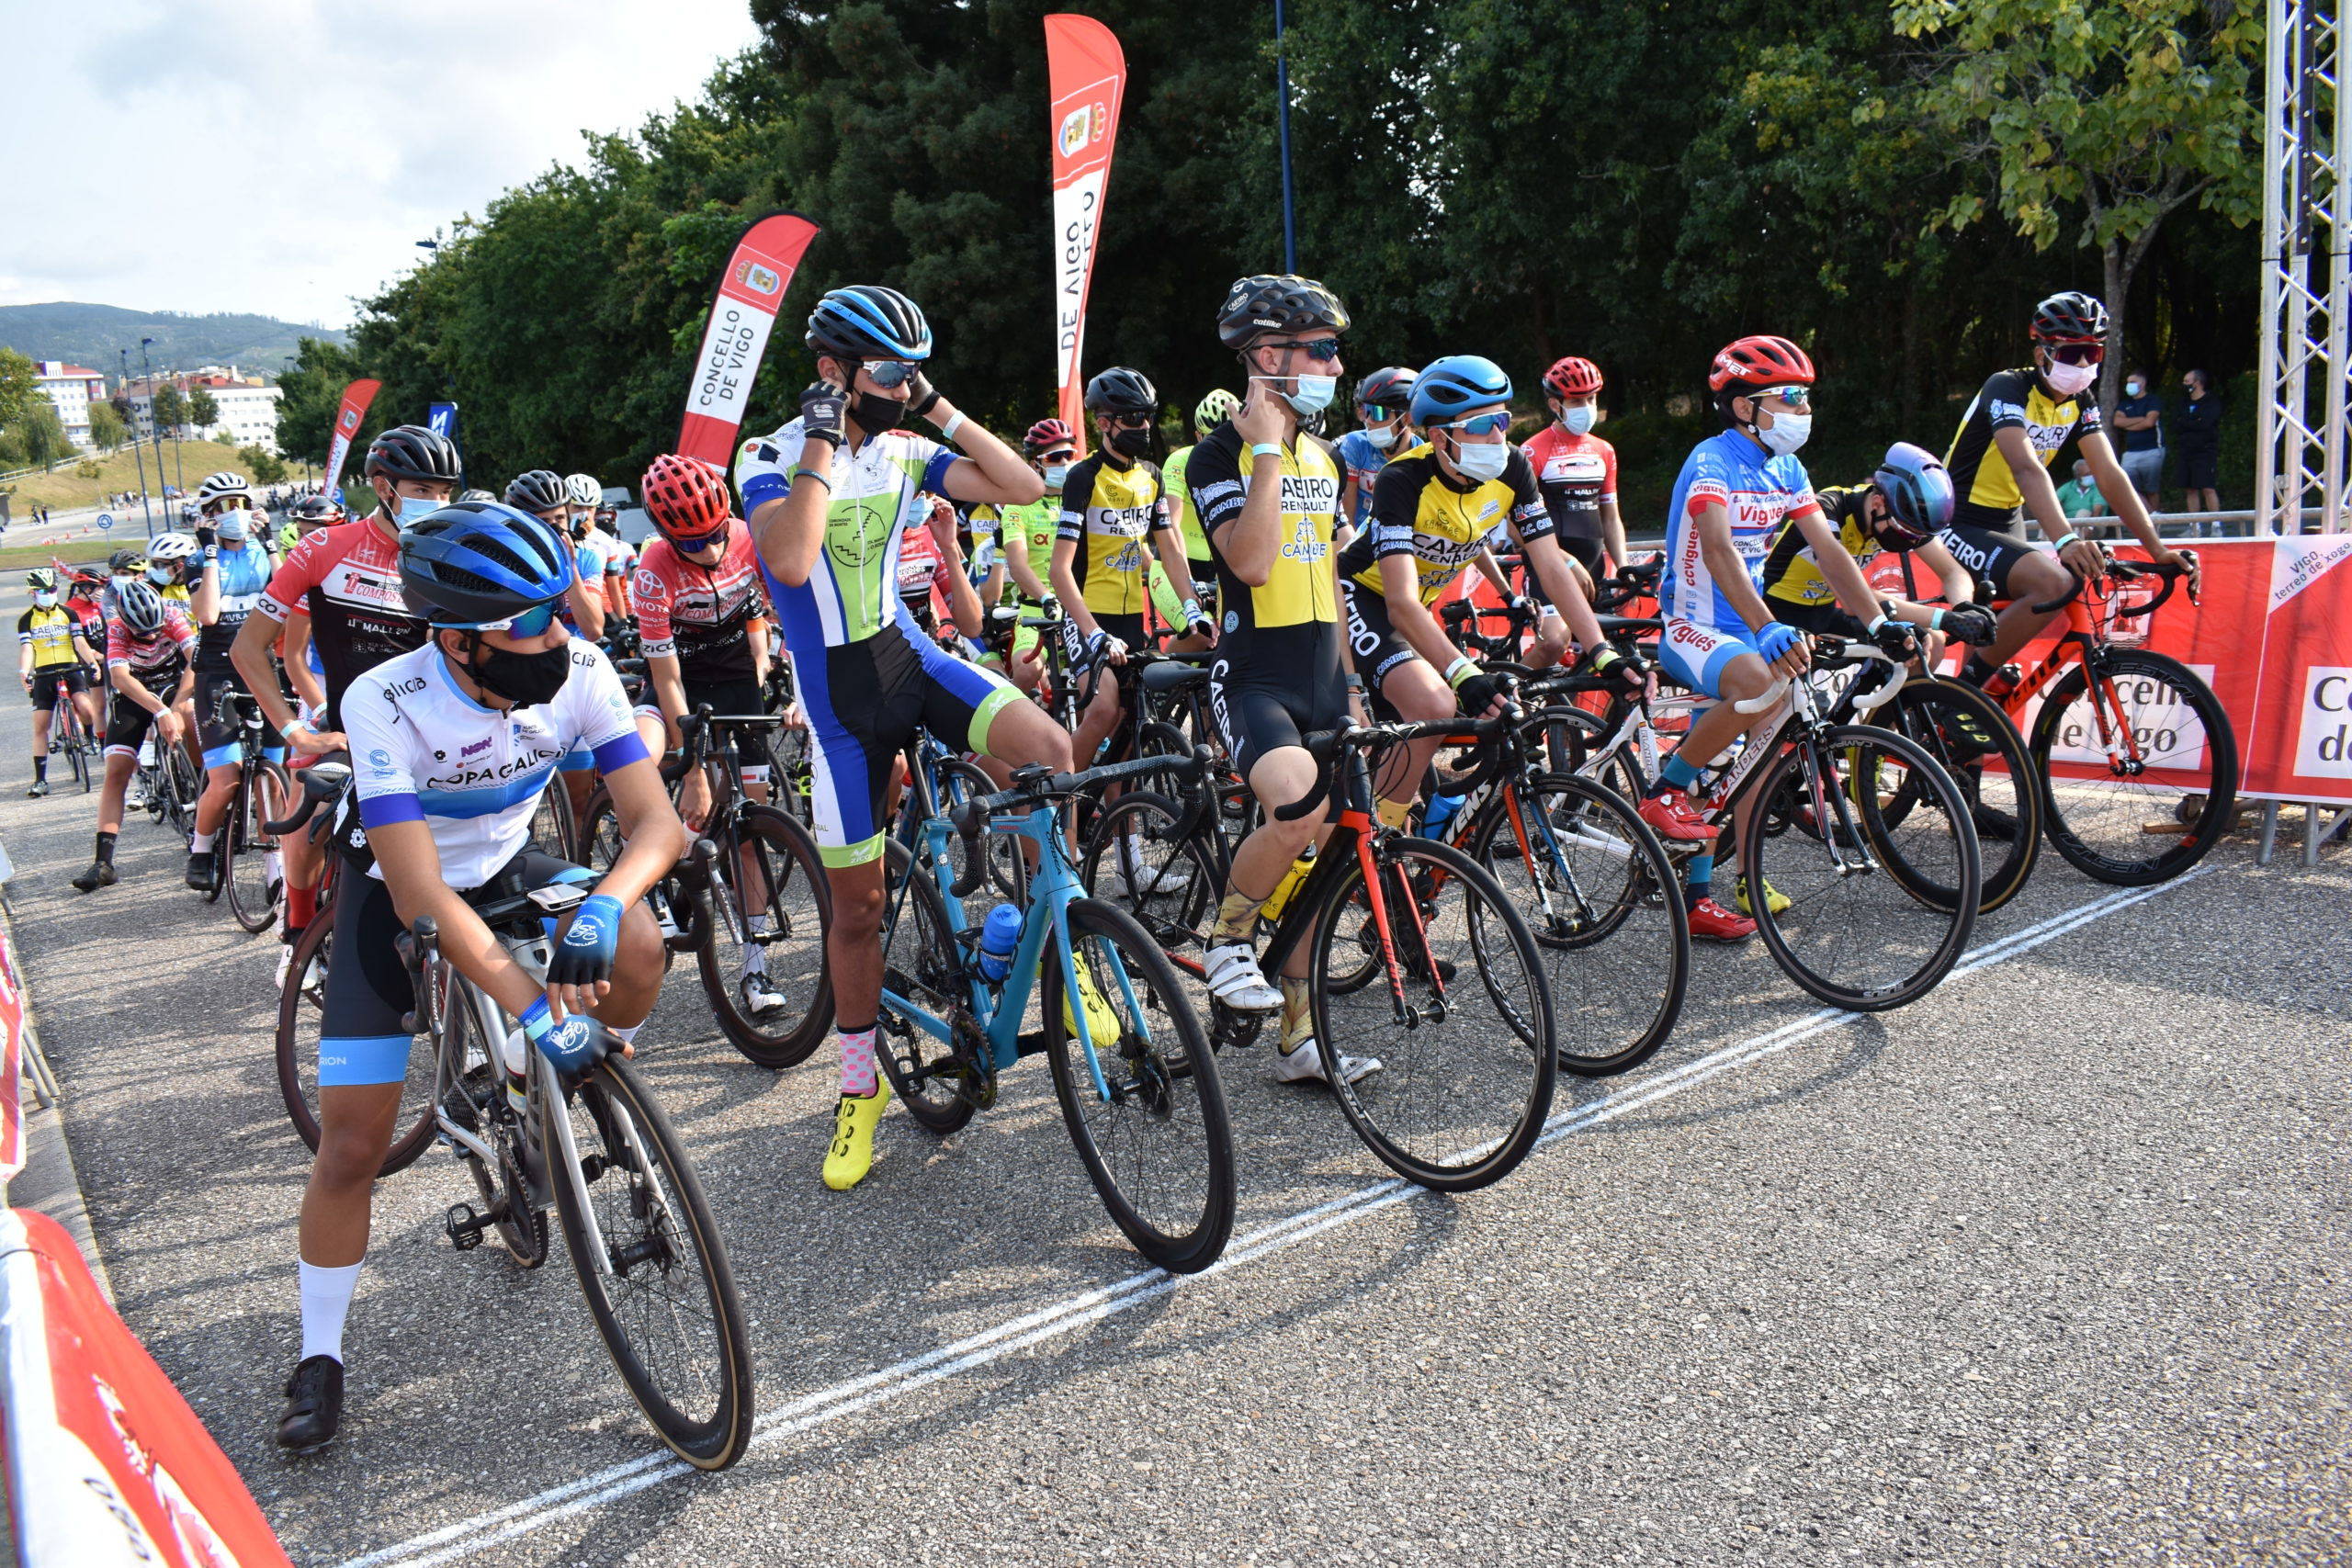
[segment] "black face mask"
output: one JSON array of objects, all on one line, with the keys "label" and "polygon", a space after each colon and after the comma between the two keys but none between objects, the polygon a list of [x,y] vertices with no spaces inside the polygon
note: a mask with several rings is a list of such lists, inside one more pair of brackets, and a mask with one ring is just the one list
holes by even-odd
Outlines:
[{"label": "black face mask", "polygon": [[1132,458],[1144,455],[1149,448],[1151,434],[1148,426],[1140,428],[1120,427],[1113,429],[1107,442],[1113,449],[1121,455]]},{"label": "black face mask", "polygon": [[860,392],[855,395],[850,408],[850,416],[868,436],[880,434],[899,427],[908,405],[902,400]]},{"label": "black face mask", "polygon": [[567,642],[534,654],[490,648],[476,638],[471,645],[469,672],[484,690],[521,706],[535,706],[552,701],[569,680],[571,649]]}]

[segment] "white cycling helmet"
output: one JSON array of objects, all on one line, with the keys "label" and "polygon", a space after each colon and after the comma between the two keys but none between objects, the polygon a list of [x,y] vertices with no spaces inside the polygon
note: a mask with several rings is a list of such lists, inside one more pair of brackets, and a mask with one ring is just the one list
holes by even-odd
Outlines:
[{"label": "white cycling helmet", "polygon": [[213,473],[201,481],[196,497],[198,509],[206,508],[234,497],[245,507],[251,507],[252,503],[249,483],[243,476],[225,470]]},{"label": "white cycling helmet", "polygon": [[198,547],[196,539],[189,535],[175,531],[156,536],[151,542],[146,553],[150,562],[174,560],[190,558],[196,555]]},{"label": "white cycling helmet", "polygon": [[598,479],[584,473],[573,473],[565,479],[567,503],[575,507],[595,508],[603,503],[603,488]]}]

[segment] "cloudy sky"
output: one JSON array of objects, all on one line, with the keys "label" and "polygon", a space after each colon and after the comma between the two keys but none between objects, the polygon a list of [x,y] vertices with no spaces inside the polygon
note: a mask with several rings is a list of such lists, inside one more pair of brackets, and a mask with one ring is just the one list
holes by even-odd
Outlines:
[{"label": "cloudy sky", "polygon": [[0,0],[0,33],[9,62],[10,146],[0,171],[0,305],[69,300],[190,312],[248,311],[336,326],[349,323],[354,297],[365,297],[424,254],[413,243],[558,162],[579,161],[582,130],[622,130],[697,92],[715,62],[756,39],[744,0],[404,0],[394,6],[347,0]]}]

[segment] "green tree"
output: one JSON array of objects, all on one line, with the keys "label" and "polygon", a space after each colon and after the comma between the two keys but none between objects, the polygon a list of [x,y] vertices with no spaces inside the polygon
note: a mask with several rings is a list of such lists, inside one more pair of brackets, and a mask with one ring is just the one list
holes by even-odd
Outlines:
[{"label": "green tree", "polygon": [[[1984,169],[1992,181],[1991,202],[2039,250],[2049,250],[2072,227],[2078,244],[2098,252],[2111,321],[2100,396],[2112,402],[2123,374],[2125,311],[2132,282],[2166,217],[2193,200],[2243,226],[2258,214],[2261,108],[2255,96],[2264,38],[2262,7],[2249,0],[1894,0],[1895,24],[1908,37],[1932,39],[1938,51],[1923,106],[1934,120],[1961,133],[1954,162]],[[1953,197],[1935,221],[1958,230],[1984,216],[1988,197],[1981,184]]]},{"label": "green tree", "polygon": [[187,400],[175,385],[157,385],[153,393],[152,415],[153,426],[159,438],[177,431],[188,422]]},{"label": "green tree", "polygon": [[257,444],[239,448],[237,454],[247,468],[253,480],[265,485],[278,484],[288,478],[288,466],[276,455]]},{"label": "green tree", "polygon": [[30,358],[12,349],[0,346],[0,425],[9,424],[22,416],[29,405],[39,395],[36,367]]},{"label": "green tree", "polygon": [[[324,464],[343,392],[350,382],[366,375],[354,350],[328,340],[304,337],[299,339],[295,363],[281,376],[277,437],[279,450],[288,457],[316,464]],[[371,419],[360,434],[363,438],[373,434],[379,418],[371,409]]]},{"label": "green tree", "polygon": [[209,430],[218,423],[220,413],[218,402],[209,389],[199,386],[192,390],[187,397],[187,418],[189,424],[198,430]]},{"label": "green tree", "polygon": [[91,437],[94,445],[103,452],[110,454],[119,450],[129,439],[126,422],[113,402],[101,400],[92,401],[89,408]]},{"label": "green tree", "polygon": [[17,446],[26,463],[41,465],[45,470],[74,456],[76,451],[53,405],[44,398],[32,401],[12,425]]}]

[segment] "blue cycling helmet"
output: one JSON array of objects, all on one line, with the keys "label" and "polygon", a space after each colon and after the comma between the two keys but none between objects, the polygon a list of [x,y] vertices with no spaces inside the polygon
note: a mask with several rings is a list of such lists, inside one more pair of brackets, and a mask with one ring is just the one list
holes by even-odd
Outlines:
[{"label": "blue cycling helmet", "polygon": [[438,509],[402,532],[399,558],[400,581],[408,609],[437,627],[469,627],[508,619],[560,597],[576,581],[572,547],[548,524],[513,506],[494,502],[460,502]]},{"label": "blue cycling helmet", "polygon": [[1891,446],[1871,481],[1887,502],[1888,514],[1882,530],[1900,548],[1913,547],[1936,536],[1952,519],[1956,502],[1955,487],[1941,460],[1931,452],[1914,444],[1899,442]]},{"label": "blue cycling helmet", "polygon": [[1413,382],[1410,409],[1413,424],[1425,430],[1431,426],[1448,423],[1471,409],[1509,401],[1514,392],[1510,378],[1498,365],[1481,355],[1459,355],[1441,358],[1422,369]]},{"label": "blue cycling helmet", "polygon": [[834,288],[821,297],[808,321],[807,346],[828,356],[847,360],[885,359],[918,361],[927,359],[933,351],[933,336],[924,314],[915,303],[899,291],[882,286],[858,285]]}]

